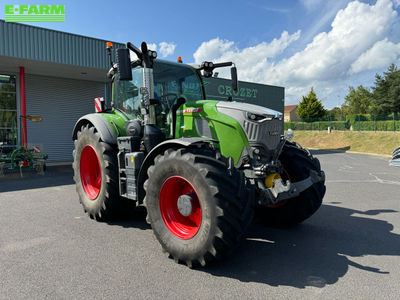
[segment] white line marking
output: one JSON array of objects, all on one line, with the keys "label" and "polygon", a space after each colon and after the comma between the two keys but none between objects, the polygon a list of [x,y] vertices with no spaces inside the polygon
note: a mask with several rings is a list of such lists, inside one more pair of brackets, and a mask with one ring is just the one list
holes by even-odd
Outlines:
[{"label": "white line marking", "polygon": [[30,239],[28,240],[11,242],[7,244],[0,248],[1,251],[7,252],[11,252],[25,250],[30,248],[33,247],[44,244],[50,241],[50,237],[40,237],[38,238]]},{"label": "white line marking", "polygon": [[326,183],[376,183],[383,184],[396,185],[400,185],[400,181],[396,181],[384,180],[371,173],[368,174],[375,178],[374,180],[327,180]]}]

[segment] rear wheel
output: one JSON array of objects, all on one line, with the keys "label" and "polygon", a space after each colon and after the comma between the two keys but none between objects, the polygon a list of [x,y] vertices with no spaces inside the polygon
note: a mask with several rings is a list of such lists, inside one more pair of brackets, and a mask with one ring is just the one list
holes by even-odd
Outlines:
[{"label": "rear wheel", "polygon": [[177,262],[185,262],[189,267],[199,264],[204,265],[227,254],[240,240],[252,219],[254,210],[253,203],[254,195],[247,185],[243,174],[235,169],[228,171],[227,160],[214,151],[203,149],[180,149],[178,150],[167,150],[164,154],[157,157],[154,165],[148,169],[149,177],[144,186],[146,193],[145,203],[148,213],[148,220],[153,228],[153,232],[165,251]]},{"label": "rear wheel", "polygon": [[118,183],[118,173],[117,154],[115,149],[110,145],[101,141],[100,135],[96,132],[94,127],[87,125],[81,128],[77,135],[77,140],[75,140],[75,149],[73,152],[74,161],[73,165],[76,188],[81,204],[90,217],[99,220],[105,220],[113,218],[122,214],[127,206],[131,207],[135,205],[135,201],[125,200],[119,196]]},{"label": "rear wheel", "polygon": [[[302,192],[299,196],[285,200],[277,204],[268,207],[262,206],[258,206],[256,210],[256,215],[260,220],[268,225],[277,226],[290,226],[301,222],[308,218],[316,212],[321,205],[326,189],[324,180],[314,184]],[[313,157],[308,150],[302,148],[294,143],[286,142],[282,152],[279,158],[283,166],[284,171],[281,175],[284,180],[288,179],[293,182],[304,180],[310,175],[310,170],[314,170],[320,174],[321,170],[319,159]]]}]

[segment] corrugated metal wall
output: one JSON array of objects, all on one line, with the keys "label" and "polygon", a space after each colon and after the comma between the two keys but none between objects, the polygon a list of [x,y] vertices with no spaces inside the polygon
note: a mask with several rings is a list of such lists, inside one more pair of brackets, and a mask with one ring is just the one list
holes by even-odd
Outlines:
[{"label": "corrugated metal wall", "polygon": [[[107,69],[109,66],[105,49],[105,41],[78,35],[42,28],[16,23],[11,23],[0,20],[0,56],[8,56],[35,60],[52,62],[94,68],[103,69]],[[118,43],[114,43],[114,49],[123,47],[123,44]]]},{"label": "corrugated metal wall", "polygon": [[93,98],[104,96],[104,83],[41,76],[26,74],[26,102],[28,115],[38,115],[43,118],[42,122],[33,122],[27,119],[28,135],[28,143],[32,144],[43,145],[45,150],[49,156],[48,161],[72,161],[73,140],[71,140],[73,127],[78,119],[85,114],[94,112]]}]

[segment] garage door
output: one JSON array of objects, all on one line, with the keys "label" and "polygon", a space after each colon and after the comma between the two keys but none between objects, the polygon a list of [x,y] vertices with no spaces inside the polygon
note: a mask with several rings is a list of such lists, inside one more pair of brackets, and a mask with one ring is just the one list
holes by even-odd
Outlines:
[{"label": "garage door", "polygon": [[40,122],[34,122],[27,120],[28,144],[41,145],[49,156],[48,161],[55,162],[61,162],[72,161],[72,156],[73,144],[71,137],[74,124],[82,115],[94,112],[93,98],[104,96],[104,83],[40,76],[27,74],[26,79],[26,107],[28,115],[39,115],[44,119]]}]

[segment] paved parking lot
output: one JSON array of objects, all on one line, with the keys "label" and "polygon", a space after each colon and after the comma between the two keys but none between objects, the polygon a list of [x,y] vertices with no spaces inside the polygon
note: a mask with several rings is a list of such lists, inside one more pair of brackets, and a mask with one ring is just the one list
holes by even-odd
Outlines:
[{"label": "paved parking lot", "polygon": [[192,270],[165,257],[144,218],[145,212],[138,209],[131,219],[109,224],[95,222],[84,215],[77,198],[70,171],[50,172],[50,176],[25,178],[21,180],[0,179],[0,299],[24,299],[41,298],[60,299],[102,298],[127,299],[157,298],[180,299],[241,299],[245,298],[272,299],[282,298],[357,299],[398,299],[400,292],[400,168],[388,167],[387,158],[357,154],[322,152],[317,153],[327,177],[327,193],[322,207],[314,216],[302,224],[291,229],[273,229],[264,227],[256,222],[252,225],[247,238],[229,259],[204,269]]}]

